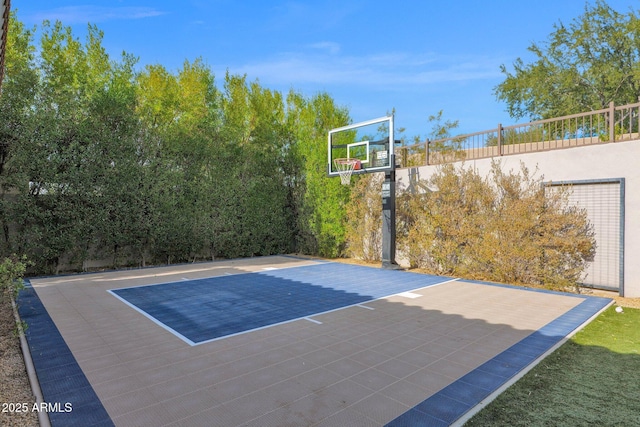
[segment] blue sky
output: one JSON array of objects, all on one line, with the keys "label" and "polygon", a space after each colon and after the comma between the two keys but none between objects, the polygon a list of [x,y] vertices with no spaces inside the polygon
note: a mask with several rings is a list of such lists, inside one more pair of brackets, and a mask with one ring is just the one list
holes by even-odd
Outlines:
[{"label": "blue sky", "polygon": [[[517,58],[532,59],[527,50],[532,42],[544,42],[559,21],[566,25],[584,12],[586,0],[538,0],[534,2],[513,0],[459,1],[412,0],[386,1],[180,0],[11,0],[12,10],[17,10],[19,19],[29,26],[40,24],[44,19],[57,20],[72,27],[76,36],[83,39],[88,22],[95,24],[105,32],[103,45],[115,60],[123,50],[138,57],[140,66],[159,63],[175,73],[187,61],[201,57],[215,74],[219,84],[227,70],[234,74],[246,74],[250,81],[257,80],[265,87],[285,92],[292,88],[308,96],[325,90],[341,105],[349,108],[354,123],[379,117],[396,108],[395,127],[404,127],[407,138],[427,136],[430,130],[428,116],[443,110],[443,118],[461,122],[456,133],[474,132],[515,123],[505,112],[506,107],[496,100],[492,90],[505,78],[500,72],[500,64],[510,66]],[[621,13],[640,8],[639,2],[631,0],[609,0],[608,4]]]}]

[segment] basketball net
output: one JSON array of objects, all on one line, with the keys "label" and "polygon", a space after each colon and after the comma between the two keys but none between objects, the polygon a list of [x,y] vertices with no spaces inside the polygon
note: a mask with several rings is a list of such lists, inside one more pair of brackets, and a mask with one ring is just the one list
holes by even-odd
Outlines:
[{"label": "basketball net", "polygon": [[360,160],[355,159],[340,158],[334,159],[334,163],[336,170],[340,176],[342,185],[349,185],[350,183],[351,176],[359,161]]}]

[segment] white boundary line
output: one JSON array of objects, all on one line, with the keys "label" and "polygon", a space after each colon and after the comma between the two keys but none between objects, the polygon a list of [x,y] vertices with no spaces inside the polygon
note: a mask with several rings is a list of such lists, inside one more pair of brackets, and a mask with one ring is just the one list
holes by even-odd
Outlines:
[{"label": "white boundary line", "polygon": [[519,372],[487,397],[481,401],[455,421],[451,426],[454,427],[461,427],[475,415],[494,400],[507,389],[519,380],[542,361],[570,339],[573,336],[591,322],[615,302],[612,299],[612,301],[573,330],[557,343],[536,359],[526,366]]},{"label": "white boundary line", "polygon": [[[323,264],[318,262],[319,263],[279,267],[267,267],[254,271],[246,271],[234,273],[226,272],[220,275],[197,278],[189,278],[183,277],[178,280],[174,280],[166,282],[162,282],[146,284],[142,284],[133,286],[117,287],[107,290],[109,292],[112,290],[117,290],[132,289],[142,287],[163,285],[180,283],[186,280],[191,281],[198,281],[218,278],[220,277],[241,275],[250,274],[258,274],[271,271],[285,269],[307,267]],[[161,275],[167,276],[183,274],[191,272],[197,272],[208,271],[203,269],[186,272],[166,273]],[[125,279],[129,280],[141,278],[160,277],[160,275],[149,275],[147,276],[142,276]],[[231,268],[237,268],[235,267],[220,267],[216,269]]]},{"label": "white boundary line", "polygon": [[403,292],[396,295],[399,296],[410,299],[415,299],[423,296],[423,295],[415,293],[409,292]]},{"label": "white boundary line", "polygon": [[184,336],[160,321],[154,317],[125,299],[121,297],[111,290],[106,291],[127,305],[143,315],[159,326],[176,336],[191,346],[194,346],[198,344],[190,340]]},{"label": "white boundary line", "polygon": [[[461,280],[460,278],[456,278],[452,279],[434,284],[427,287],[433,287],[438,286],[449,283]],[[422,288],[419,288],[411,290],[407,291],[403,291],[406,292],[410,292],[415,291],[419,289],[424,289]]]},{"label": "white boundary line", "polygon": [[[194,342],[160,321],[154,317],[123,298],[117,295],[114,291],[122,289],[130,289],[128,288],[117,288],[119,289],[106,290],[115,297],[143,315],[161,327],[179,338],[183,341],[191,346],[196,346],[231,337],[268,328],[281,325],[299,320],[307,320],[317,324],[322,324],[322,322],[310,318],[353,307],[359,307],[371,310],[376,309],[362,305],[368,303],[388,298],[398,294],[396,293],[381,297],[329,310],[279,322],[222,336],[199,342]],[[409,292],[440,285],[460,280],[457,278],[429,285],[402,292]],[[164,284],[179,283],[182,282],[169,282],[150,285],[141,285],[144,286],[152,286]],[[218,278],[223,276],[214,276]]]}]

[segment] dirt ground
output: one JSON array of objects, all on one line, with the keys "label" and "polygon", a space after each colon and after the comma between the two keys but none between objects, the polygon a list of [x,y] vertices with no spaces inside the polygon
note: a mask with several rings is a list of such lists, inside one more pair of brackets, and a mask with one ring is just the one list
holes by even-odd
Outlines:
[{"label": "dirt ground", "polygon": [[[17,412],[18,403],[20,408],[26,407],[31,408],[35,402],[27,376],[19,340],[15,333],[16,326],[11,305],[7,297],[0,299],[0,370],[2,377],[0,384],[0,425],[7,427],[25,427],[38,426],[37,414],[29,410],[25,412]],[[618,306],[640,309],[640,298],[620,298],[617,293],[613,292],[587,289],[584,294],[612,298]]]},{"label": "dirt ground", "polygon": [[[7,427],[25,427],[38,426],[37,413],[31,410],[35,401],[27,375],[19,339],[16,333],[16,325],[10,301],[7,297],[0,297],[0,371],[2,375],[0,383],[0,425]],[[26,407],[27,411],[23,411]]]}]

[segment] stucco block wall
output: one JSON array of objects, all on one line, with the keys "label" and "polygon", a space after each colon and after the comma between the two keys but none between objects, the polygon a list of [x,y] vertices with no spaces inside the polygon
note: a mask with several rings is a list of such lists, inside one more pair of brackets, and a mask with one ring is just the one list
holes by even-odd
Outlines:
[{"label": "stucco block wall", "polygon": [[[640,140],[634,140],[600,145],[578,147],[549,151],[497,157],[493,159],[499,161],[505,171],[511,170],[518,171],[522,162],[531,171],[538,170],[538,176],[542,175],[545,181],[564,181],[625,178],[625,199],[624,290],[623,294],[627,297],[640,297]],[[410,179],[426,180],[437,170],[438,166],[423,166],[419,167],[398,169],[396,173],[397,186],[400,191],[410,186]],[[492,159],[466,160],[463,164],[467,167],[473,167],[482,175],[487,175],[491,167]]]}]

